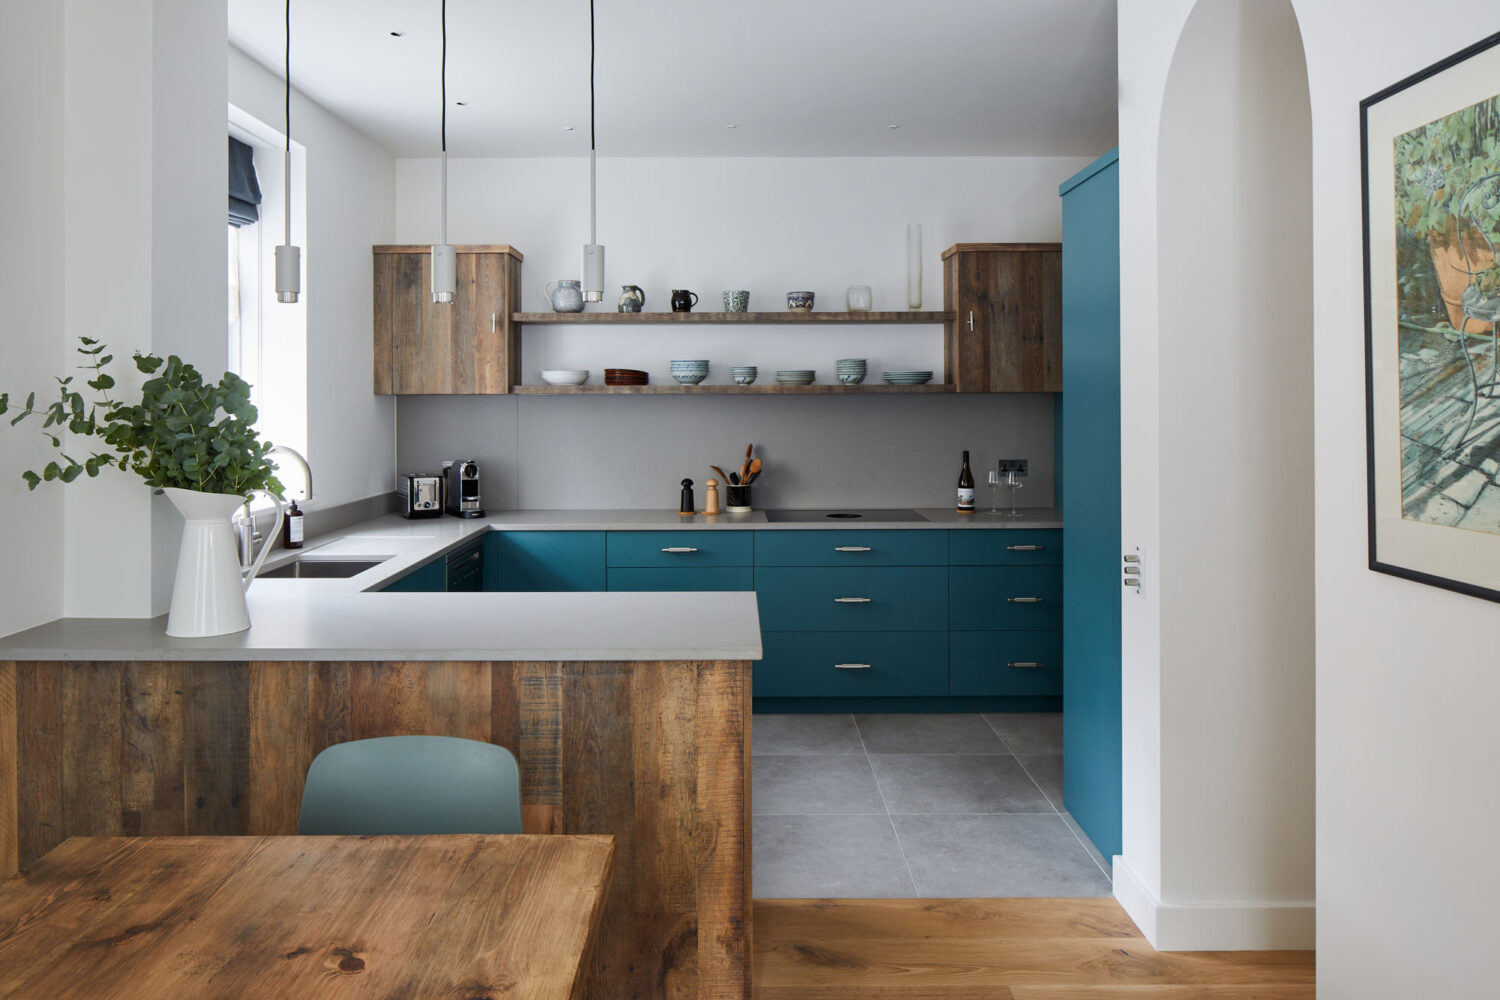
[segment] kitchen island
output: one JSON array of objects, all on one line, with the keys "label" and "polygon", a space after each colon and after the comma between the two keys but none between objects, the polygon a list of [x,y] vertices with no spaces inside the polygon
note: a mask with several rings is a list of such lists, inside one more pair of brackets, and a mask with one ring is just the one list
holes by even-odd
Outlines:
[{"label": "kitchen island", "polygon": [[[749,997],[749,870],[750,666],[762,653],[754,593],[407,594],[364,592],[355,581],[262,580],[250,590],[251,630],[215,639],[172,639],[157,620],[61,620],[0,640],[0,867],[9,875],[72,836],[294,835],[305,774],[314,756],[333,742],[423,732],[489,741],[512,749],[521,764],[526,832],[614,835],[616,863],[587,983],[589,997]],[[428,527],[424,543],[390,562],[423,558],[447,542]]]}]

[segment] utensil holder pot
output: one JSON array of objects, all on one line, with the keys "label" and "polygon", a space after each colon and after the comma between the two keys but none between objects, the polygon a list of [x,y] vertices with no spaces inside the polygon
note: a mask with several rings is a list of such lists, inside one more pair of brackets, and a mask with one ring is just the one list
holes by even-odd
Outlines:
[{"label": "utensil holder pot", "polygon": [[725,511],[729,513],[748,513],[752,511],[750,485],[741,485],[725,484]]}]

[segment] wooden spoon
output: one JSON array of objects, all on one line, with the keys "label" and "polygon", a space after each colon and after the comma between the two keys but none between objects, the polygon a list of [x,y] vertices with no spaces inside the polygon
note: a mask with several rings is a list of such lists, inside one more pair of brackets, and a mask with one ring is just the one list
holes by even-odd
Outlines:
[{"label": "wooden spoon", "polygon": [[717,473],[720,478],[720,482],[727,484],[730,482],[729,477],[720,467],[714,465],[710,465],[710,468]]},{"label": "wooden spoon", "polygon": [[745,483],[752,483],[759,474],[763,467],[762,459],[756,458],[748,465],[748,478]]},{"label": "wooden spoon", "polygon": [[743,463],[739,474],[741,483],[745,482],[749,469],[750,462],[753,449],[753,443],[747,446],[744,463]]}]

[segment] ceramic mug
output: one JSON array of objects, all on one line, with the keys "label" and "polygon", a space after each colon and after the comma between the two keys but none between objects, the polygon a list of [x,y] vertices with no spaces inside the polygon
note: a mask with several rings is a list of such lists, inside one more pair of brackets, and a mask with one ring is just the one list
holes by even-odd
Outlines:
[{"label": "ceramic mug", "polygon": [[725,312],[748,312],[749,290],[737,290],[731,291],[727,290],[722,293],[723,299],[723,307]]},{"label": "ceramic mug", "polygon": [[787,307],[789,311],[800,312],[809,312],[813,309],[815,293],[811,291],[795,291],[787,293]]},{"label": "ceramic mug", "polygon": [[671,297],[671,307],[673,312],[690,312],[699,301],[699,297],[690,290],[672,290]]}]

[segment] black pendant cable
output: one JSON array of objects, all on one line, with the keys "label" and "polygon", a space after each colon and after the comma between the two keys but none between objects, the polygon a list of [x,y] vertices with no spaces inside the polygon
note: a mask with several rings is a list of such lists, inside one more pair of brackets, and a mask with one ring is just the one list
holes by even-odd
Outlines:
[{"label": "black pendant cable", "polygon": [[446,0],[441,0],[441,100],[442,104],[440,134],[442,155],[441,178],[441,233],[440,244],[433,246],[431,252],[431,279],[433,303],[450,304],[455,300],[456,282],[456,255],[453,247],[448,245],[446,223],[447,205],[446,94]]},{"label": "black pendant cable", "polygon": [[275,268],[275,284],[278,303],[297,303],[300,292],[300,248],[291,243],[291,206],[293,194],[291,183],[290,115],[291,92],[290,71],[290,0],[285,1],[285,69],[284,113],[285,119],[284,179],[283,199],[284,203],[284,244],[276,247],[274,252]]},{"label": "black pendant cable", "polygon": [[595,118],[595,25],[594,0],[590,0],[589,6],[590,68],[589,79],[590,101],[590,242],[583,247],[582,260],[583,293],[586,301],[598,302],[603,300],[605,248],[597,243],[596,224],[596,180],[595,157],[596,151]]}]

